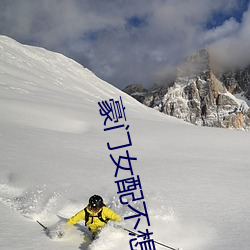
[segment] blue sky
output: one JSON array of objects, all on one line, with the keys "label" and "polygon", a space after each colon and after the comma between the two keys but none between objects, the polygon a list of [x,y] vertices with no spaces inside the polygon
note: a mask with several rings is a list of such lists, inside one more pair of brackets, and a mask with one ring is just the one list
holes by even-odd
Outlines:
[{"label": "blue sky", "polygon": [[46,0],[42,1],[24,0],[0,0],[0,34],[9,36],[20,42],[43,47],[66,55],[76,60],[92,71],[101,78],[120,88],[132,83],[141,83],[148,87],[157,82],[165,81],[173,70],[183,59],[202,48],[210,48],[217,61],[226,64],[245,64],[250,63],[249,55],[250,47],[250,19],[249,0],[156,0],[70,0]]},{"label": "blue sky", "polygon": [[224,14],[223,9],[214,11],[211,15],[211,18],[207,20],[206,28],[209,29],[215,28],[218,26],[222,26],[225,21],[233,17],[238,23],[240,23],[242,22],[243,14],[247,11],[249,3],[249,0],[242,0],[238,1],[236,8],[232,8],[232,10],[231,11],[227,13],[226,11]]}]

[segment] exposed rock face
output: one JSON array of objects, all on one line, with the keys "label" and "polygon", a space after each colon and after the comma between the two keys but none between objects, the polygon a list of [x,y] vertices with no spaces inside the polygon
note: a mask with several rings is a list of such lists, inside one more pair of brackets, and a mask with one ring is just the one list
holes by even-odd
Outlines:
[{"label": "exposed rock face", "polygon": [[132,84],[128,86],[124,89],[122,90],[126,93],[132,96],[137,100],[138,100],[138,101],[143,103],[144,99],[145,99],[144,96],[148,90],[144,89],[143,85],[139,84]]},{"label": "exposed rock face", "polygon": [[140,96],[137,100],[166,114],[179,118],[197,125],[216,127],[243,129],[248,129],[250,126],[250,110],[246,102],[237,98],[232,94],[242,92],[244,88],[245,97],[249,96],[249,75],[250,68],[246,71],[230,72],[221,74],[219,79],[213,72],[210,67],[209,54],[207,50],[201,50],[196,54],[188,58],[177,71],[177,77],[171,87],[162,87],[154,88],[148,91],[138,91],[130,94],[134,97],[136,92],[137,97]]},{"label": "exposed rock face", "polygon": [[232,70],[222,73],[223,74],[218,74],[218,79],[224,83],[230,93],[236,94],[237,93],[242,93],[249,101],[250,99],[250,66],[249,66],[244,69],[240,69]]}]

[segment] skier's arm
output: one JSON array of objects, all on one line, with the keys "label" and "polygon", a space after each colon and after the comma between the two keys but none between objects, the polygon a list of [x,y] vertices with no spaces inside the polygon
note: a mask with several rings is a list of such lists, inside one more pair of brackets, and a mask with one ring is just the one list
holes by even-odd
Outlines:
[{"label": "skier's arm", "polygon": [[105,208],[105,217],[113,221],[121,222],[122,221],[122,217],[114,212],[114,211],[106,207]]},{"label": "skier's arm", "polygon": [[84,209],[80,211],[69,219],[67,222],[67,224],[73,225],[80,221],[80,220],[84,220],[85,218],[85,213]]}]

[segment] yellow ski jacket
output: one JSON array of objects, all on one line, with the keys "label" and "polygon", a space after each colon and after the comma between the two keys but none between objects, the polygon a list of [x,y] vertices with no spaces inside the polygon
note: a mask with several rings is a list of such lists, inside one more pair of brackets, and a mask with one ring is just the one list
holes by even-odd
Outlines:
[{"label": "yellow ski jacket", "polygon": [[[122,221],[122,218],[117,214],[109,208],[105,206],[103,206],[98,212],[94,212],[92,211],[87,207],[86,206],[87,211],[89,214],[89,218],[86,224],[91,232],[94,233],[96,232],[106,224],[106,223],[102,221],[98,218],[98,214],[102,211],[101,216],[104,221],[110,220],[114,221],[118,221],[118,222]],[[85,210],[83,209],[69,219],[67,222],[67,224],[69,224],[73,225],[80,221],[81,220],[85,220]]]}]

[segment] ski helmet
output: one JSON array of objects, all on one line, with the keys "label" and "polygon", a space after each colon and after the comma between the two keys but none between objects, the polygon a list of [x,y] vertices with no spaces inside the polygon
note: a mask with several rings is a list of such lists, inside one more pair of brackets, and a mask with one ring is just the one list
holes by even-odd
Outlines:
[{"label": "ski helmet", "polygon": [[91,210],[98,210],[103,207],[104,204],[103,201],[102,197],[98,195],[94,195],[90,197],[89,201],[89,205]]}]

